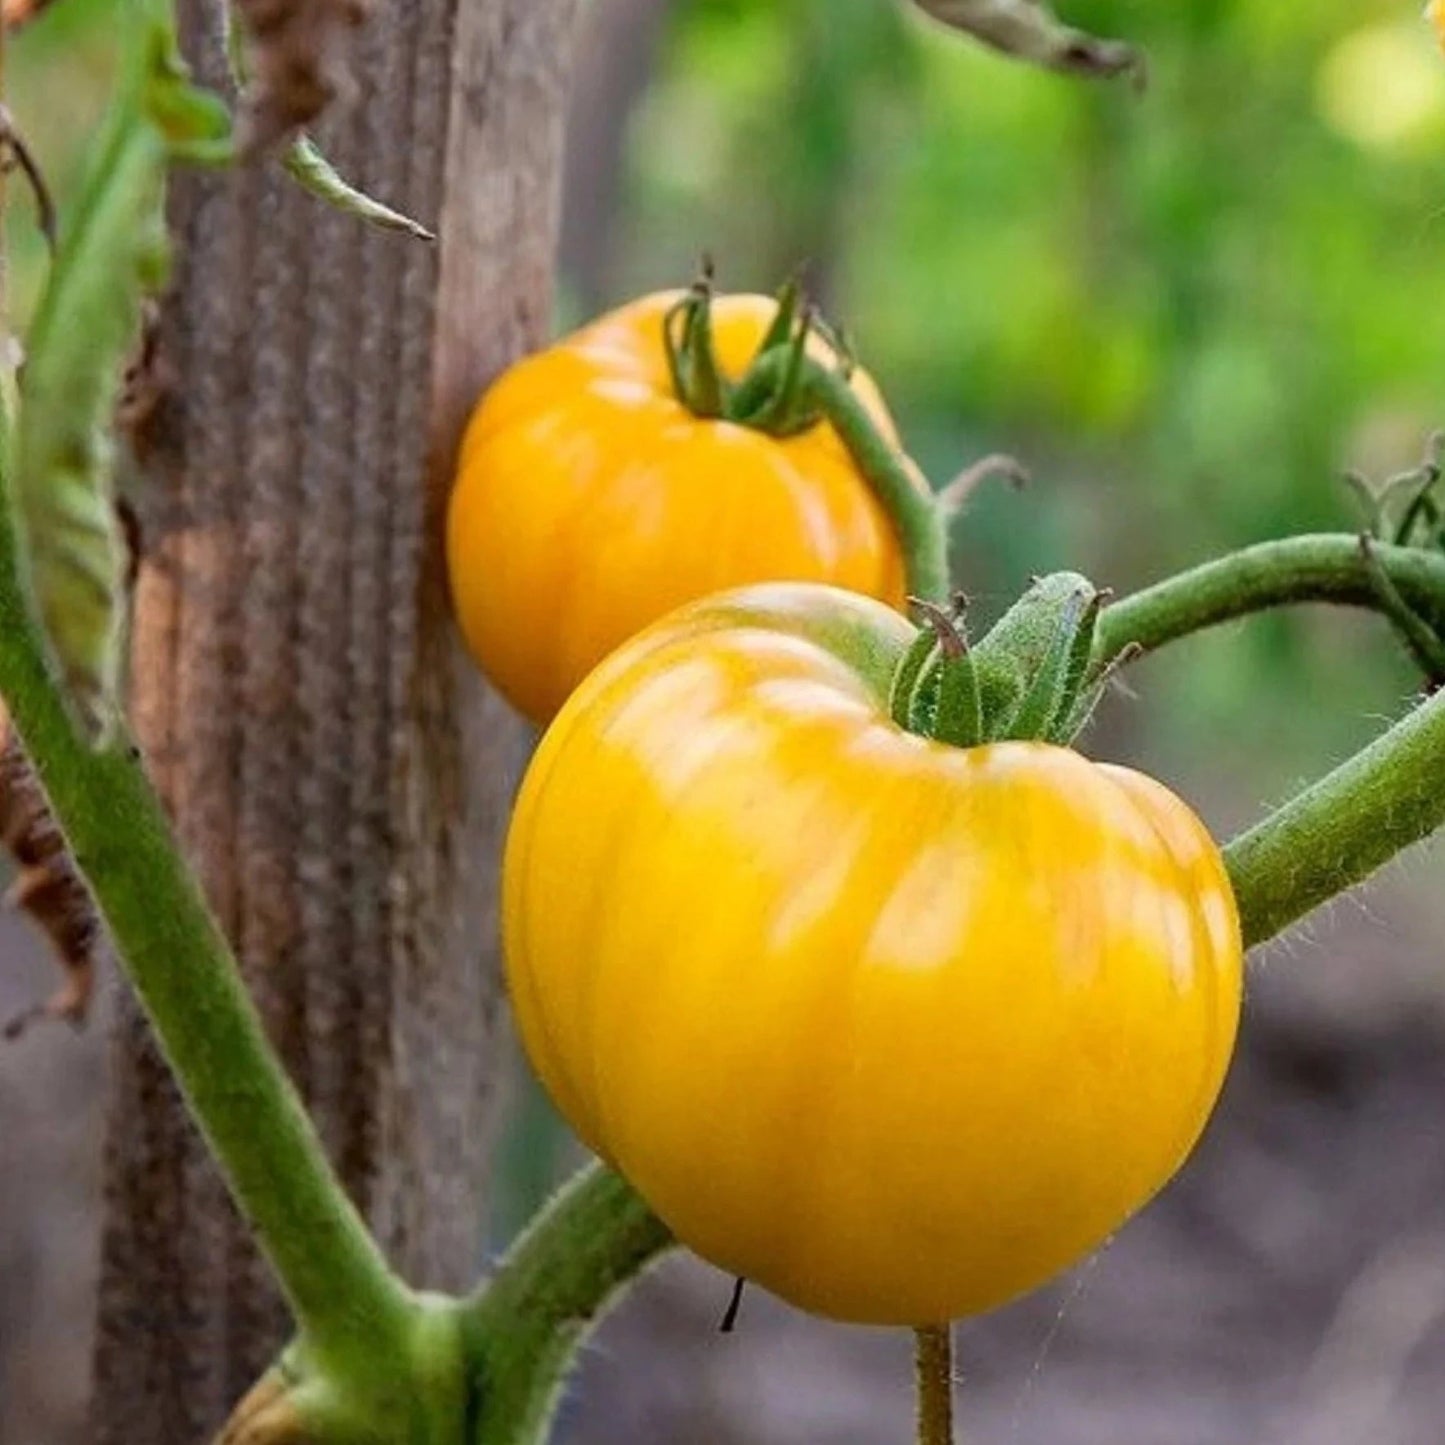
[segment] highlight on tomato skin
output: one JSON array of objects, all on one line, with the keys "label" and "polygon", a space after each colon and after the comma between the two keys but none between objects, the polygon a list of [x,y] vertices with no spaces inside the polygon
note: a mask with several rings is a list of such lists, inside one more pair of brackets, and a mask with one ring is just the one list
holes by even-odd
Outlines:
[{"label": "highlight on tomato skin", "polygon": [[902,731],[887,714],[888,683],[914,631],[887,607],[834,589],[780,583],[685,606],[618,650],[579,687],[543,738],[521,790],[503,865],[503,926],[507,977],[522,1038],[540,1077],[581,1138],[627,1177],[683,1242],[714,1263],[820,1315],[861,1323],[913,1325],[981,1313],[1041,1284],[1097,1247],[1168,1182],[1190,1154],[1218,1098],[1233,1049],[1240,1007],[1242,950],[1235,904],[1217,847],[1188,806],[1157,781],[1052,744],[1012,741],[959,749]]},{"label": "highlight on tomato skin", "polygon": [[[465,433],[447,517],[446,552],[454,609],[466,646],[482,670],[516,708],[539,725],[548,721],[575,686],[613,648],[681,603],[746,583],[796,579],[829,582],[901,607],[905,592],[905,566],[893,522],[827,421],[786,436],[693,412],[679,395],[664,339],[664,321],[688,293],[669,292],[642,297],[512,367],[481,399]],[[718,365],[728,380],[743,376],[778,315],[778,301],[758,295],[723,295],[710,300],[711,337]],[[881,436],[896,446],[898,434],[875,383],[857,368],[849,383]],[[824,338],[812,333],[807,349],[816,360],[833,365],[838,358]]]}]

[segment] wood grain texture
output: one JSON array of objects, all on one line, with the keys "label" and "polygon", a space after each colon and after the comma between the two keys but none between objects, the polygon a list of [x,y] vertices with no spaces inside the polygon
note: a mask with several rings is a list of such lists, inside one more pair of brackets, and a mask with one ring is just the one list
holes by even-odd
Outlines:
[{"label": "wood grain texture", "polygon": [[[378,5],[356,48],[357,103],[318,134],[348,178],[439,230],[437,250],[331,213],[271,171],[176,186],[177,273],[162,322],[154,404],[143,430],[145,560],[137,592],[132,708],[151,768],[277,1042],[352,1193],[407,1278],[430,1287],[462,1288],[479,1265],[501,1002],[495,955],[495,857],[525,743],[520,728],[459,660],[439,568],[439,524],[455,441],[475,393],[512,357],[541,340],[549,315],[566,63],[574,0],[394,0]],[[237,1222],[133,1002],[123,1001],[114,1038],[94,1421],[101,1445],[170,1445],[206,1439],[284,1340],[288,1322],[267,1273]],[[187,49],[216,80],[221,57],[213,4],[184,0]]]}]

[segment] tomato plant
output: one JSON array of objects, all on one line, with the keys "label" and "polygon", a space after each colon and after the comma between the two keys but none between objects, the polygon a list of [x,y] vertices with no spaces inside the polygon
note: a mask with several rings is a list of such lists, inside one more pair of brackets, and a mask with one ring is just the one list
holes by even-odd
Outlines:
[{"label": "tomato plant", "polygon": [[[1235,907],[1217,848],[1191,811],[1157,782],[1044,741],[1007,740],[963,748],[900,728],[889,711],[940,721],[958,662],[942,632],[933,679],[917,668],[913,628],[884,606],[830,589],[801,585],[750,589],[681,610],[626,646],[586,680],[544,738],[520,794],[503,873],[504,936],[514,1007],[533,1062],[577,1133],[631,1181],[681,1239],[709,1259],[816,1312],[854,1321],[919,1324],[980,1312],[1033,1287],[1094,1247],[1176,1172],[1206,1122],[1231,1057],[1240,1000],[1241,946]],[[981,737],[1078,716],[1067,660],[1093,629],[1086,594],[1042,584],[997,629],[1019,671],[1015,687],[982,686]],[[985,641],[968,667],[996,685],[1004,655]],[[911,709],[897,699],[899,681],[913,684]]]},{"label": "tomato plant", "polygon": [[[411,1289],[359,1215],[274,1048],[126,725],[120,679],[127,596],[114,543],[112,413],[124,352],[149,304],[164,188],[173,162],[228,163],[253,144],[267,75],[296,68],[262,63],[237,131],[220,101],[184,80],[170,0],[132,0],[124,33],[132,56],[99,159],[58,245],[26,344],[0,353],[0,809],[30,903],[61,879],[94,896],[82,930],[103,924],[191,1109],[295,1314],[296,1339],[237,1407],[222,1439],[539,1445],[585,1327],[674,1239],[816,1311],[846,1319],[918,1325],[919,1445],[951,1441],[948,1318],[1000,1304],[1084,1254],[1171,1178],[1203,1129],[1227,1071],[1239,1018],[1242,954],[1445,825],[1445,543],[1441,448],[1366,497],[1364,532],[1267,540],[1110,603],[1075,573],[1042,578],[976,643],[962,602],[947,606],[945,524],[957,486],[935,496],[908,460],[876,389],[796,297],[714,299],[709,286],[642,300],[514,372],[484,401],[467,442],[450,531],[453,588],[470,642],[518,704],[553,721],[526,778],[508,843],[502,898],[507,964],[523,1036],[559,1104],[604,1161],[580,1171],[475,1288],[452,1295]],[[1220,851],[1183,801],[1149,777],[1086,759],[1072,747],[1111,669],[1134,656],[1247,614],[1303,601],[1369,607],[1390,622],[1424,675],[1424,696],[1372,742]],[[935,0],[929,13],[1039,64],[1104,73],[1134,65],[1132,51],[1061,27],[1036,0]],[[298,137],[285,163],[308,187],[379,225],[422,229],[349,187]],[[395,933],[402,981],[427,974],[421,912],[457,933],[429,870]],[[397,1032],[400,1117],[422,1120],[454,1081],[416,1069],[411,1023]],[[438,819],[409,784],[395,793],[397,837],[426,838]],[[394,712],[396,677],[431,707],[390,655],[371,671]],[[471,829],[446,827],[428,841],[466,865]],[[461,718],[425,783],[455,780]],[[319,3],[310,18],[353,27],[365,7]],[[320,32],[303,25],[299,52],[325,77]],[[6,120],[0,145],[28,173],[25,146]],[[378,876],[405,898],[388,839]],[[896,610],[906,590],[922,603],[917,631]],[[415,1000],[423,1029],[439,1016],[431,990]],[[743,576],[795,578],[714,594]],[[336,899],[371,896],[360,874]]]},{"label": "tomato plant", "polygon": [[[908,567],[897,524],[847,444],[800,387],[789,357],[835,368],[838,351],[797,308],[791,290],[777,301],[757,295],[711,296],[704,287],[643,297],[513,367],[481,400],[465,436],[446,529],[449,576],[459,624],[473,656],[507,698],[534,721],[546,722],[595,663],[634,633],[683,602],[744,583],[788,579],[829,582],[901,606]],[[847,385],[884,447],[898,451],[899,438],[881,395],[866,371],[851,369]],[[899,455],[913,485],[912,507],[927,517],[934,506],[926,481]]]}]

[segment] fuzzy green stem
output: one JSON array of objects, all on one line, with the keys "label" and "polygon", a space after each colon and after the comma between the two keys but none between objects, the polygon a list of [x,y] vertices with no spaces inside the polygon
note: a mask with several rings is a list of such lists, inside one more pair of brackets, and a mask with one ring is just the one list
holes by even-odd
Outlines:
[{"label": "fuzzy green stem", "polygon": [[917,1409],[917,1445],[953,1445],[952,1374],[952,1347],[951,1330],[948,1325],[920,1327],[915,1332],[915,1366]]},{"label": "fuzzy green stem", "polygon": [[265,1037],[225,940],[178,851],[162,809],[127,738],[95,751],[79,738],[48,668],[44,646],[23,587],[9,498],[0,487],[0,691],[63,831],[106,919],[117,953],[159,1036],[193,1111],[278,1275],[310,1347],[339,1377],[405,1338],[411,1298],[389,1269],[333,1173],[311,1123]]},{"label": "fuzzy green stem", "polygon": [[1378,588],[1371,574],[1370,556],[1374,557],[1405,602],[1438,631],[1445,627],[1445,554],[1378,543],[1364,554],[1357,534],[1309,534],[1255,545],[1175,576],[1108,606],[1101,614],[1092,667],[1095,674],[1131,645],[1150,652],[1174,640],[1261,611],[1290,604],[1320,602],[1382,610]]},{"label": "fuzzy green stem", "polygon": [[1445,698],[1443,691],[1418,707],[1376,741],[1227,846],[1225,858],[1237,897],[1246,945],[1262,943],[1331,898],[1361,882],[1402,851],[1445,825]]},{"label": "fuzzy green stem", "polygon": [[545,1442],[558,1391],[581,1341],[615,1296],[673,1242],[669,1231],[625,1181],[599,1164],[582,1170],[529,1227],[487,1285],[469,1302],[463,1322],[470,1357],[480,1364],[481,1415],[469,1445],[541,1445]]},{"label": "fuzzy green stem", "polygon": [[[950,594],[948,512],[924,480],[909,470],[902,452],[881,433],[846,377],[809,357],[804,357],[797,385],[797,409],[818,411],[831,424],[890,519],[903,554],[909,595],[936,603],[946,602]],[[743,417],[786,384],[791,359],[782,348],[759,360],[733,397],[732,414]]]}]

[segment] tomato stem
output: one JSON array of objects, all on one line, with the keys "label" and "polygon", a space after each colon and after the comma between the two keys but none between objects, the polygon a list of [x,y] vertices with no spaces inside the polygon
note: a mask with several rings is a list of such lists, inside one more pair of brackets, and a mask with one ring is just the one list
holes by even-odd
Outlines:
[{"label": "tomato stem", "polygon": [[[882,435],[850,384],[852,361],[843,341],[813,308],[805,305],[797,282],[789,282],[779,294],[777,313],[747,373],[735,383],[724,376],[715,349],[711,323],[713,296],[710,268],[663,319],[663,343],[676,397],[697,417],[730,421],[781,438],[798,435],[825,421],[831,425],[888,516],[903,555],[908,591],[936,603],[948,598],[949,523],[961,504],[960,494],[940,498],[908,463],[896,445]],[[835,366],[823,366],[807,352],[811,335],[822,336],[837,357]],[[980,475],[1003,472],[1016,478],[1022,470],[1008,459],[989,458]]]},{"label": "tomato stem", "polygon": [[[909,470],[902,453],[881,434],[847,379],[810,358],[803,358],[798,395],[802,402],[815,408],[830,423],[888,515],[901,545],[909,593],[932,602],[946,602],[950,592],[948,514],[924,479]],[[767,375],[764,369],[786,363],[774,353],[753,375]]]},{"label": "tomato stem", "polygon": [[1416,617],[1440,634],[1445,634],[1445,553],[1372,541],[1366,557],[1356,533],[1311,534],[1258,544],[1201,565],[1108,605],[1102,613],[1090,668],[1093,677],[1128,647],[1141,654],[1201,631],[1262,611],[1299,603],[1332,603],[1385,612],[1374,570],[1378,566]]},{"label": "tomato stem", "polygon": [[597,1164],[575,1175],[515,1244],[487,1286],[464,1307],[463,1326],[485,1401],[485,1416],[477,1429],[467,1436],[470,1445],[543,1445],[561,1383],[586,1332],[627,1284],[673,1243],[671,1234],[623,1179]]},{"label": "tomato stem", "polygon": [[917,1445],[953,1445],[953,1375],[951,1327],[947,1325],[921,1327],[915,1330],[915,1370],[917,1401]]},{"label": "tomato stem", "polygon": [[1236,894],[1246,945],[1262,943],[1331,898],[1362,882],[1397,854],[1445,826],[1445,789],[1439,780],[1445,771],[1445,690],[1414,709],[1369,746],[1235,840],[1225,849],[1225,859]]}]

